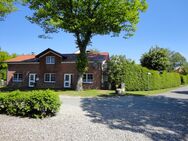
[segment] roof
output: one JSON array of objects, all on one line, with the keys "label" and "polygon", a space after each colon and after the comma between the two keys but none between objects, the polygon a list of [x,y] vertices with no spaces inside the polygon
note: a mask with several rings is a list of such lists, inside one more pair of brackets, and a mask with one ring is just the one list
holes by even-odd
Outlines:
[{"label": "roof", "polygon": [[[100,61],[109,60],[109,53],[105,52],[101,52],[103,53],[88,53],[88,55],[87,56],[89,61]],[[79,54],[62,54],[62,55],[65,59],[62,60],[64,61],[76,61],[76,59],[78,55]]]},{"label": "roof", "polygon": [[62,56],[62,54],[53,50],[49,48],[45,50],[37,55],[36,54],[36,58],[39,58],[45,54],[49,52],[51,52],[59,56]]},{"label": "roof", "polygon": [[14,58],[4,61],[6,62],[34,62],[35,60],[35,55],[20,55],[22,56],[18,56]]},{"label": "roof", "polygon": [[[44,56],[46,53],[51,52],[61,57],[62,57],[62,61],[76,61],[76,59],[78,55],[79,54],[62,54],[53,50],[48,48],[48,49],[45,50],[37,55],[24,55],[18,56],[14,58],[4,61],[9,63],[14,62],[38,62],[40,57]],[[93,53],[89,52],[91,53],[88,53],[88,60],[91,61],[100,61],[109,60],[109,53],[107,52]]]}]

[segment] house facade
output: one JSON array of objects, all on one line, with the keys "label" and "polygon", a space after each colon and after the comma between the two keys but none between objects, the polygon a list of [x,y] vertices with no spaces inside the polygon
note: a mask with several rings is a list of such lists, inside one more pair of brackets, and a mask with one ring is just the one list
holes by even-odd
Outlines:
[{"label": "house facade", "polygon": [[[48,49],[37,55],[23,55],[6,61],[8,65],[7,74],[7,83],[8,87],[19,88],[43,88],[64,89],[75,89],[78,76],[78,72],[76,66],[76,62],[77,54],[62,54],[51,49]],[[109,60],[109,55],[107,52],[99,53],[92,53],[88,52],[87,54],[89,63],[88,67],[88,71],[84,74],[83,81],[83,87],[86,89],[100,89],[105,88],[106,78],[106,61]]]}]

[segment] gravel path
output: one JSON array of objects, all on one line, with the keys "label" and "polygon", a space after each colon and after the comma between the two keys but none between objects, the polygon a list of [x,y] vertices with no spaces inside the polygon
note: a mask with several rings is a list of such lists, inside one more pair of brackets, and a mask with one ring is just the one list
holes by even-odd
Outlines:
[{"label": "gravel path", "polygon": [[22,118],[4,115],[0,115],[0,141],[106,141],[104,140],[113,141],[157,141],[161,140],[168,141],[188,141],[188,87],[183,87],[169,93],[161,94],[156,96],[140,97],[130,96],[106,98],[83,98],[77,97],[61,96],[63,104],[57,116],[41,120],[37,119]]}]

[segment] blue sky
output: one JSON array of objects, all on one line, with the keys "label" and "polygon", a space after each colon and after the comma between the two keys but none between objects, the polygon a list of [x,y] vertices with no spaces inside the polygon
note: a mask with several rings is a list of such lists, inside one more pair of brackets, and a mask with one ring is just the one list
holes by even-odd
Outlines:
[{"label": "blue sky", "polygon": [[[137,30],[134,36],[130,38],[125,40],[122,36],[118,37],[102,36],[95,36],[92,40],[92,46],[89,46],[89,48],[95,48],[101,51],[106,51],[110,53],[110,55],[117,54],[126,55],[126,57],[135,60],[138,64],[140,58],[143,53],[148,51],[151,46],[158,45],[161,47],[168,48],[171,50],[178,51],[188,59],[188,0],[147,0],[149,7],[146,12],[141,14],[139,23],[137,27]],[[25,7],[21,6],[18,6],[19,10],[15,12],[8,15],[4,22],[0,22],[0,47],[5,50],[11,53],[24,54],[28,54],[32,52],[39,53],[47,48],[51,48],[62,53],[71,53],[77,50],[75,46],[75,41],[74,37],[70,34],[61,32],[56,34],[52,35],[53,39],[42,39],[38,38],[38,35],[42,34],[43,30],[36,24],[32,24],[24,18],[26,15],[30,15],[31,11]]]}]

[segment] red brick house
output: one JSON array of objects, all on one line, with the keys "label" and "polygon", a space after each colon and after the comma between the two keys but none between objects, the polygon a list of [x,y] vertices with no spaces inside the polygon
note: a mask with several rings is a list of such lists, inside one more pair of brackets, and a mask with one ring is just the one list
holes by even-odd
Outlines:
[{"label": "red brick house", "polygon": [[[37,55],[24,55],[5,61],[8,63],[7,78],[7,86],[15,88],[51,88],[62,89],[66,88],[71,89],[75,89],[77,80],[78,74],[76,67],[76,62],[77,54],[62,54],[51,49],[48,49]],[[88,72],[84,74],[83,81],[83,87],[86,89],[99,89],[104,88],[106,78],[105,71],[106,61],[109,60],[109,55],[107,52],[99,53],[92,53],[88,52],[89,67]]]}]

